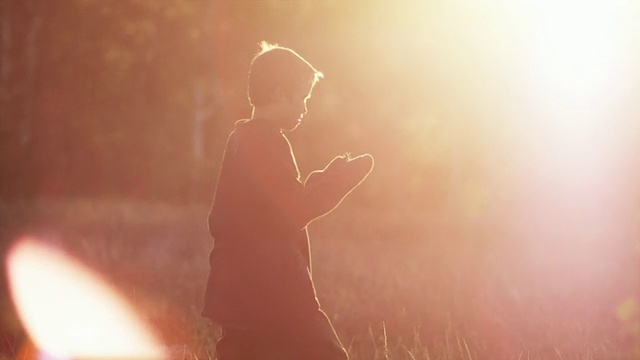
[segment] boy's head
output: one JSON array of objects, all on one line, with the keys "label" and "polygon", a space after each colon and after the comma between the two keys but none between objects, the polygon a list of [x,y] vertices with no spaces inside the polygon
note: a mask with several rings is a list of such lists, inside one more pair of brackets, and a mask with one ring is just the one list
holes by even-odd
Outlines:
[{"label": "boy's head", "polygon": [[[252,107],[266,107],[281,104],[285,107],[290,107],[292,113],[298,111],[302,116],[306,111],[306,100],[309,96],[315,84],[324,75],[291,49],[261,42],[261,49],[251,62],[248,79],[248,96]],[[299,116],[293,113],[294,117]]]}]

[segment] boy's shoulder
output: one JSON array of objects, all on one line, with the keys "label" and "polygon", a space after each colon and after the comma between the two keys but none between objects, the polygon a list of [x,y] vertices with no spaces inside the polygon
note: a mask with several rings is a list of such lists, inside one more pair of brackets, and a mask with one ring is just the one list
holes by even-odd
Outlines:
[{"label": "boy's shoulder", "polygon": [[260,137],[268,137],[281,138],[283,134],[279,131],[274,131],[274,128],[273,128],[264,122],[259,120],[242,119],[237,121],[232,132],[237,136],[245,138]]},{"label": "boy's shoulder", "polygon": [[240,119],[235,122],[234,128],[236,129],[240,127],[241,127],[246,124],[251,120],[249,119]]},{"label": "boy's shoulder", "polygon": [[236,121],[232,130],[230,134],[231,137],[244,137],[246,133],[251,132],[250,126],[247,126],[250,121],[249,119],[242,119]]},{"label": "boy's shoulder", "polygon": [[236,121],[235,126],[229,137],[229,142],[241,147],[254,149],[268,152],[275,149],[285,148],[286,140],[281,132],[275,130],[268,125],[258,120],[243,119]]}]

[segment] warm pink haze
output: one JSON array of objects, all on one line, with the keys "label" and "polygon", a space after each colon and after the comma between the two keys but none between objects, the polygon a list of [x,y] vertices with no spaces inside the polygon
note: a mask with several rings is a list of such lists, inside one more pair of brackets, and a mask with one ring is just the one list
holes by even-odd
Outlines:
[{"label": "warm pink haze", "polygon": [[[5,263],[0,301],[0,359],[28,358],[32,352],[63,359],[90,357],[156,357],[214,360],[221,328],[201,316],[213,241],[207,221],[227,139],[237,121],[253,117],[247,90],[249,66],[262,40],[293,49],[324,75],[309,94],[307,83],[292,102],[283,96],[275,124],[286,131],[302,181],[340,154],[371,154],[376,166],[366,179],[334,211],[308,225],[315,288],[351,360],[412,359],[638,359],[640,353],[640,2],[621,0],[451,0],[287,1],[25,0],[0,2],[0,255]],[[264,164],[264,144],[253,140],[256,163]]]}]

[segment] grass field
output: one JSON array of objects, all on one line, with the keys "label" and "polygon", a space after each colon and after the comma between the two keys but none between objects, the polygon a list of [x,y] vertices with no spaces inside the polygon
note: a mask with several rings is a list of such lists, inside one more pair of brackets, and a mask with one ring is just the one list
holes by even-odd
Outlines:
[{"label": "grass field", "polygon": [[[447,359],[640,359],[640,262],[637,244],[613,258],[591,259],[592,263],[572,261],[572,253],[561,256],[567,260],[542,265],[531,263],[524,247],[507,232],[481,230],[473,227],[464,230],[443,220],[437,221],[423,214],[395,213],[345,208],[310,227],[315,281],[321,303],[331,318],[352,359]],[[115,285],[158,333],[176,359],[215,359],[215,342],[219,330],[204,321],[199,315],[208,269],[208,253],[213,244],[206,227],[207,207],[108,201],[78,201],[28,206],[24,204],[1,204],[5,237],[26,233],[38,236],[66,251],[87,264]]]}]

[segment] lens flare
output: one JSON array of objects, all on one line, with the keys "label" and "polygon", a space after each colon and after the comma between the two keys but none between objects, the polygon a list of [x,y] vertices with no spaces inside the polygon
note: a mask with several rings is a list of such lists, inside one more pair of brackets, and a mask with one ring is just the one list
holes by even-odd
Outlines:
[{"label": "lens flare", "polygon": [[12,298],[20,318],[28,334],[46,358],[65,359],[161,359],[167,358],[156,338],[115,290],[81,264],[52,247],[36,239],[27,237],[18,241],[8,252],[6,264]]}]

